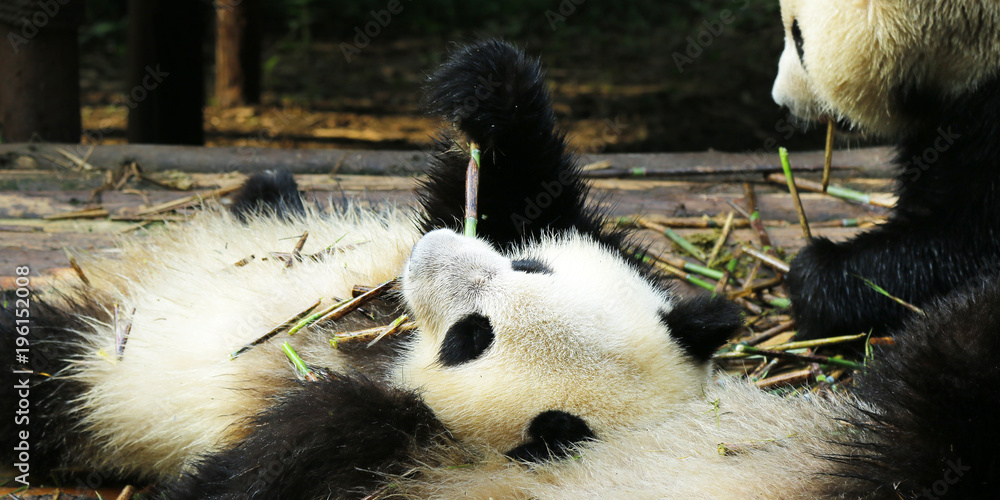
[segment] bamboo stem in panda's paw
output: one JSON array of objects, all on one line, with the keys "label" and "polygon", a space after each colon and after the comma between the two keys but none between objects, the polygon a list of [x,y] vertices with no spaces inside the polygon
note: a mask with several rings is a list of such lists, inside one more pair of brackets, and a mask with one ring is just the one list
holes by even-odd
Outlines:
[{"label": "bamboo stem in panda's paw", "polygon": [[480,160],[481,152],[477,143],[473,142],[470,145],[470,160],[468,166],[466,182],[466,202],[464,235],[470,237],[476,237],[477,215],[478,208],[477,206]]}]

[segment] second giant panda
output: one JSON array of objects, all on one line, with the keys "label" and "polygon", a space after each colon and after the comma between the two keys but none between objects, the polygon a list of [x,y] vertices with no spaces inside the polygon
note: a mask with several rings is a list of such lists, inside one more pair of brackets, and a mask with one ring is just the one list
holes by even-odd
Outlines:
[{"label": "second giant panda", "polygon": [[[441,138],[415,221],[398,208],[374,214],[353,209],[329,218],[298,207],[288,192],[258,206],[251,192],[238,206],[264,208],[239,220],[225,214],[206,214],[192,225],[124,247],[127,266],[93,263],[93,290],[65,292],[61,310],[36,310],[35,334],[52,334],[50,359],[70,362],[51,378],[33,377],[37,400],[33,450],[62,464],[157,482],[153,498],[316,499],[348,496],[442,498],[890,498],[938,495],[970,496],[994,490],[996,463],[988,447],[998,436],[990,418],[996,413],[1000,317],[982,312],[1000,306],[1000,285],[992,282],[928,308],[929,317],[897,335],[897,348],[878,355],[853,396],[779,398],[740,381],[714,381],[707,364],[712,354],[741,324],[733,305],[713,297],[677,298],[628,248],[624,235],[606,230],[600,213],[585,205],[586,186],[556,127],[538,63],[503,42],[483,42],[457,51],[431,79],[426,107],[456,124],[458,132]],[[383,339],[372,348],[335,349],[328,341],[336,332],[370,323],[357,314],[334,323],[273,339],[231,359],[232,353],[322,297],[329,301],[349,297],[351,286],[390,278],[400,273],[399,310],[388,300],[365,311],[383,320],[407,312],[418,326],[408,338]],[[465,139],[483,146],[480,239],[455,234],[464,199]],[[297,381],[277,344],[289,340],[317,375],[314,380]],[[310,232],[298,259],[275,255],[302,235]],[[260,193],[290,189],[280,178],[257,178]],[[86,297],[100,300],[83,316],[69,309]],[[14,336],[12,318],[5,318],[3,333]]]},{"label": "second giant panda", "polygon": [[933,301],[983,272],[1000,273],[1000,4],[992,0],[781,0],[786,43],[773,89],[773,98],[803,120],[831,119],[863,132],[895,140],[898,201],[887,223],[847,242],[835,243],[821,237],[812,241],[792,263],[788,283],[800,336],[816,337],[878,330],[884,332],[900,327],[910,311],[874,291],[860,277],[870,280],[891,294],[919,307]]}]

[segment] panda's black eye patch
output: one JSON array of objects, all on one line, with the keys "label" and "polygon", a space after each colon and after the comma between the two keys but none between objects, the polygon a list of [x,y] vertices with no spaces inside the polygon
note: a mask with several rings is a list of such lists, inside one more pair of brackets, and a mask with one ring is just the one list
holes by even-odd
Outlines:
[{"label": "panda's black eye patch", "polygon": [[793,39],[800,62],[804,68],[805,67],[804,56],[804,41],[802,35],[802,33],[797,20],[794,20],[792,26],[791,31]]},{"label": "panda's black eye patch", "polygon": [[448,329],[441,346],[438,358],[441,364],[445,366],[456,366],[477,359],[491,346],[494,340],[493,328],[488,318],[479,314],[469,314],[454,324]]},{"label": "panda's black eye patch", "polygon": [[527,259],[516,259],[511,261],[511,266],[514,271],[529,273],[546,274],[552,274],[552,270],[544,263],[536,259],[525,258]]}]

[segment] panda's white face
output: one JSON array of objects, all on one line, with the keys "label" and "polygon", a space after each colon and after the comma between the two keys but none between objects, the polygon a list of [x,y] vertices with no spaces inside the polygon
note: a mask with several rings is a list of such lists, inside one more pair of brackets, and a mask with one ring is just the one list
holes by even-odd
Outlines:
[{"label": "panda's white face", "polygon": [[1000,6],[993,0],[781,0],[781,8],[786,41],[772,93],[775,102],[790,109],[795,116],[808,121],[830,118],[851,124],[864,132],[892,136],[906,130],[909,118],[902,114],[899,101],[903,91],[926,90],[946,97],[960,94],[997,71],[1000,65],[995,55],[1000,49]]},{"label": "panda's white face", "polygon": [[498,254],[487,243],[442,229],[427,234],[416,244],[404,272],[402,286],[405,301],[420,329],[399,369],[400,384],[417,390],[458,439],[491,445],[503,451],[523,444],[530,421],[542,412],[557,410],[581,418],[598,437],[606,430],[624,426],[639,425],[699,393],[708,371],[705,365],[688,358],[671,336],[661,317],[673,307],[669,295],[645,279],[617,255],[575,232],[548,238],[509,257]]}]

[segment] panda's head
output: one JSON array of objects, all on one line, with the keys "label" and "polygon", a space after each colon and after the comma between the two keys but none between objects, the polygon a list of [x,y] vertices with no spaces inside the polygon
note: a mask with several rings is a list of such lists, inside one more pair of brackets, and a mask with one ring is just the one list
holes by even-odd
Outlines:
[{"label": "panda's head", "polygon": [[419,331],[399,369],[400,384],[417,390],[446,426],[460,440],[489,445],[506,452],[517,449],[536,455],[530,447],[554,448],[617,428],[644,425],[664,416],[675,405],[700,394],[708,372],[708,357],[741,325],[740,313],[728,302],[708,298],[679,302],[645,277],[616,252],[574,232],[551,235],[508,256],[496,252],[489,244],[442,229],[428,233],[416,244],[404,271],[402,289],[405,301],[416,318]]},{"label": "panda's head", "polygon": [[905,101],[929,95],[946,100],[962,94],[997,73],[1000,62],[994,55],[1000,51],[1000,3],[989,0],[781,0],[781,8],[785,34],[785,47],[779,62],[779,71],[773,89],[774,100],[805,120],[816,120],[824,117],[844,121],[865,132],[891,136],[904,132],[912,119],[904,110]]}]

